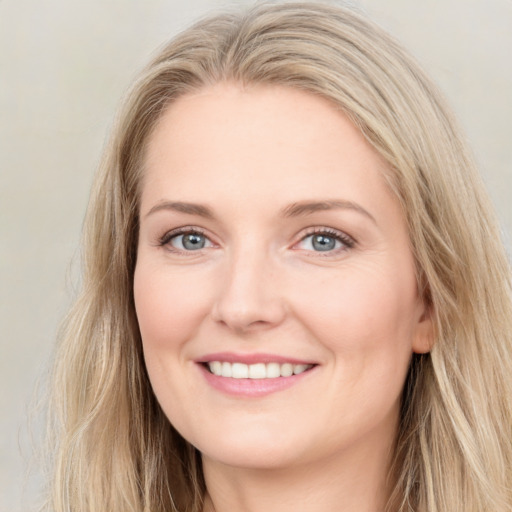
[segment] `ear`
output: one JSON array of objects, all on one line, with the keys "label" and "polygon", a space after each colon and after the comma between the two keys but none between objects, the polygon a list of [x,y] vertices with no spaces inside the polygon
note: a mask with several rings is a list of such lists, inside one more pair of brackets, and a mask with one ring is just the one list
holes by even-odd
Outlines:
[{"label": "ear", "polygon": [[413,352],[419,354],[424,354],[430,352],[434,345],[434,336],[433,315],[432,306],[424,304],[417,323],[414,337],[412,347]]}]

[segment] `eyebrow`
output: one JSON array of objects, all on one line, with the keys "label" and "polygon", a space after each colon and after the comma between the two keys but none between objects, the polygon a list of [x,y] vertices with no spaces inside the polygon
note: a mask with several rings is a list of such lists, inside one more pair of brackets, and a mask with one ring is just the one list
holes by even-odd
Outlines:
[{"label": "eyebrow", "polygon": [[206,206],[199,204],[183,202],[169,201],[163,201],[152,207],[149,211],[145,216],[145,218],[156,212],[163,210],[169,210],[192,215],[195,215],[210,219],[214,219],[214,216],[212,210]]},{"label": "eyebrow", "polygon": [[[319,211],[334,210],[353,210],[369,218],[373,223],[377,224],[376,220],[368,211],[358,204],[347,200],[326,200],[322,201],[304,201],[292,203],[281,210],[282,217],[297,217],[310,215]],[[145,218],[156,212],[164,210],[170,210],[191,215],[195,215],[209,219],[214,219],[215,217],[211,209],[205,205],[178,201],[162,201],[151,208],[145,216]]]},{"label": "eyebrow", "polygon": [[369,218],[373,223],[377,224],[376,220],[373,215],[357,203],[345,200],[326,200],[324,201],[303,201],[294,203],[284,208],[282,211],[283,216],[288,217],[295,217],[309,215],[319,211],[334,210],[353,210]]}]

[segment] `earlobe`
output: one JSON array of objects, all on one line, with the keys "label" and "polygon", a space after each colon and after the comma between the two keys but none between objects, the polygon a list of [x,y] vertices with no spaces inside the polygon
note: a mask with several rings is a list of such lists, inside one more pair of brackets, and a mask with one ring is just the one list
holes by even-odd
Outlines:
[{"label": "earlobe", "polygon": [[418,321],[412,347],[413,352],[419,354],[424,354],[430,352],[434,345],[434,333],[432,307],[430,306],[425,306],[424,310],[421,315]]}]

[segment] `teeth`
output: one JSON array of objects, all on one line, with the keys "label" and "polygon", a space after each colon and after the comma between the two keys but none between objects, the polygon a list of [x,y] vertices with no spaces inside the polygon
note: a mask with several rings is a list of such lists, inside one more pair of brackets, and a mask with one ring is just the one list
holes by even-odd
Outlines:
[{"label": "teeth", "polygon": [[233,363],[231,366],[232,370],[232,374],[231,376],[236,379],[248,378],[249,376],[249,369],[248,365],[240,363]]},{"label": "teeth", "polygon": [[314,366],[310,364],[299,364],[295,365],[290,363],[278,364],[280,363],[258,363],[249,365],[241,363],[233,363],[217,361],[208,362],[208,366],[211,373],[218,376],[235,378],[236,379],[259,379],[283,377],[288,377],[302,373]]},{"label": "teeth", "polygon": [[307,370],[310,365],[302,364],[300,365],[294,365],[293,368],[293,374],[297,375],[298,374],[302,373]]},{"label": "teeth", "polygon": [[210,363],[210,370],[213,374],[218,375],[222,375],[222,363],[218,361],[213,361],[215,362]]},{"label": "teeth", "polygon": [[248,366],[248,377],[252,379],[259,379],[266,378],[266,365],[262,363],[258,363],[260,364],[255,364]]},{"label": "teeth", "polygon": [[288,377],[292,375],[293,375],[293,365],[289,363],[284,363],[286,364],[281,365],[281,372],[280,372],[282,377]]},{"label": "teeth", "polygon": [[221,375],[224,377],[231,377],[232,375],[232,368],[230,363],[224,362],[222,363],[221,364]]},{"label": "teeth", "polygon": [[269,378],[276,378],[281,376],[280,370],[280,366],[282,366],[278,363],[270,363],[266,365],[266,377]]}]

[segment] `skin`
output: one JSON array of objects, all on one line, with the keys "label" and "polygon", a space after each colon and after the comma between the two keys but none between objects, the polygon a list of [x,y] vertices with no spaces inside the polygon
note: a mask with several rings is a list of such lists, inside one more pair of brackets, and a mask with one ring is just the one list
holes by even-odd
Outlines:
[{"label": "skin", "polygon": [[[386,479],[397,428],[400,398],[411,354],[429,350],[432,330],[429,314],[418,294],[413,258],[403,212],[383,179],[386,165],[351,122],[328,101],[301,91],[275,86],[244,87],[223,83],[180,98],[166,111],[149,140],[140,207],[141,219],[134,292],[146,363],[153,389],[166,415],[179,432],[201,451],[208,492],[205,510],[228,511],[382,511],[389,490]],[[316,363],[294,386],[260,397],[232,396],[210,386],[197,360],[215,351],[242,354],[267,353]],[[186,250],[180,230],[198,230],[203,249]],[[312,231],[324,233],[336,247],[320,252],[313,243]],[[200,209],[169,206],[175,202],[206,206],[211,216]],[[294,208],[305,203],[323,203],[326,208]]]}]

